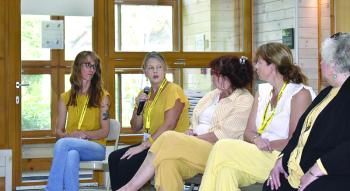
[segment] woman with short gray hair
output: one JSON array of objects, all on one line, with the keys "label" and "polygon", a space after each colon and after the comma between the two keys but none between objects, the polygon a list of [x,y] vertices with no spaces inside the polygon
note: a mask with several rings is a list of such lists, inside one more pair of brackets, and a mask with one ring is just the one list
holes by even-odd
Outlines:
[{"label": "woman with short gray hair", "polygon": [[337,190],[348,190],[350,186],[350,165],[349,161],[350,155],[350,130],[349,126],[350,122],[349,114],[350,102],[350,33],[336,33],[324,41],[322,48],[322,56],[321,65],[323,75],[330,86],[322,90],[299,120],[296,130],[292,138],[281,154],[264,185],[263,191],[273,190],[286,191],[294,190],[304,191],[313,191],[320,190],[324,191]]}]

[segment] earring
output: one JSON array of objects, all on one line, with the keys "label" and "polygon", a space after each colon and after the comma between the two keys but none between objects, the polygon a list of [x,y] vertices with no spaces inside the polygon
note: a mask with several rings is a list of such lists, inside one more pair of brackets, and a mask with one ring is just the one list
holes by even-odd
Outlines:
[{"label": "earring", "polygon": [[334,81],[335,80],[337,79],[337,75],[335,74],[334,73],[332,77]]}]

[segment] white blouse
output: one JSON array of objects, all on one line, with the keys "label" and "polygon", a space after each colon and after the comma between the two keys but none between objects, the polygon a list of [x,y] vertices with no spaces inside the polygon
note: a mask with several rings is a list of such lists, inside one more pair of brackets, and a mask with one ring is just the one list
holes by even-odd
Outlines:
[{"label": "white blouse", "polygon": [[218,105],[219,99],[219,97],[216,97],[211,104],[200,113],[198,119],[198,124],[193,130],[197,135],[201,135],[207,133],[208,133],[212,123],[212,119],[217,105]]},{"label": "white blouse", "polygon": [[[288,138],[289,132],[289,125],[291,109],[291,103],[292,97],[304,88],[310,91],[312,99],[316,96],[311,87],[302,84],[288,83],[280,99],[277,104],[274,116],[263,132],[261,136],[263,138],[265,138],[271,141]],[[257,130],[260,128],[262,121],[264,115],[265,109],[271,98],[271,91],[273,88],[270,84],[266,83],[262,83],[264,84],[259,84],[259,90],[258,106],[257,111],[256,124]],[[268,117],[272,111],[268,110],[267,115]]]}]

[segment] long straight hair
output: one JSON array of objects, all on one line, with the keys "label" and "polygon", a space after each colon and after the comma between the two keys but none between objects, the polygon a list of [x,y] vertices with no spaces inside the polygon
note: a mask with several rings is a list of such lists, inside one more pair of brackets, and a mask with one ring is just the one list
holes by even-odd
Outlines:
[{"label": "long straight hair", "polygon": [[71,70],[70,83],[71,83],[70,96],[67,106],[71,105],[76,106],[77,104],[77,96],[80,91],[82,88],[82,78],[81,71],[82,65],[86,62],[87,62],[88,57],[89,57],[95,62],[96,70],[91,82],[88,92],[89,100],[88,107],[96,107],[100,106],[103,90],[102,86],[103,84],[101,77],[101,66],[100,59],[96,53],[91,51],[82,51],[77,55],[75,59]]}]

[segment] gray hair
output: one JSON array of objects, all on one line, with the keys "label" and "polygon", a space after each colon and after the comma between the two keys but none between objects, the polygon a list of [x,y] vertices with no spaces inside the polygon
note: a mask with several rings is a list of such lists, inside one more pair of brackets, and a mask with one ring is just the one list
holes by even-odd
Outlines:
[{"label": "gray hair", "polygon": [[330,38],[329,38],[324,41],[322,46],[321,53],[322,58],[325,63],[325,64],[333,66],[337,72],[342,73],[346,72],[350,72],[350,33],[337,33]]}]

